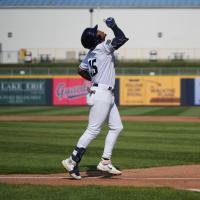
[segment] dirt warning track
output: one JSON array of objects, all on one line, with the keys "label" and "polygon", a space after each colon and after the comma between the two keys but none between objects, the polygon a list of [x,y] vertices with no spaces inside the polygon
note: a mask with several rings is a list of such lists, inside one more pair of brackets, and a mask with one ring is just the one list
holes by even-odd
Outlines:
[{"label": "dirt warning track", "polygon": [[[88,120],[88,116],[83,115],[75,116],[72,115],[68,116],[46,116],[32,116],[26,115],[28,116],[10,115],[3,115],[1,116],[0,117],[0,121],[86,121]],[[154,122],[200,122],[200,117],[191,117],[173,116],[121,116],[123,122],[124,121],[135,121]]]}]

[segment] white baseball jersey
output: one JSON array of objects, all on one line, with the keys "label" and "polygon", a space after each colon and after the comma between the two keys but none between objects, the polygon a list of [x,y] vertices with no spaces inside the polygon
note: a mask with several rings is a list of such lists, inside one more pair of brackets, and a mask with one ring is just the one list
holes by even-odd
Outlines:
[{"label": "white baseball jersey", "polygon": [[114,88],[115,82],[115,66],[114,49],[112,45],[110,40],[106,40],[108,41],[105,41],[96,46],[97,47],[93,50],[90,50],[84,59],[81,63],[79,67],[80,67],[80,69],[89,71],[90,75],[92,79],[92,83],[102,84],[110,86],[113,88]]}]

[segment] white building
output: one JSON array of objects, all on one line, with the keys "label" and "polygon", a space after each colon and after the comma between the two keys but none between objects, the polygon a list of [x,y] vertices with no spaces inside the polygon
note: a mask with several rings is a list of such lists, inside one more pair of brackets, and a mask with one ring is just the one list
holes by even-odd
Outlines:
[{"label": "white building", "polygon": [[[160,0],[160,2],[156,0],[126,0],[122,1],[118,0],[98,0],[94,1],[90,0],[62,0],[58,1],[54,0],[50,1],[44,0],[33,1],[29,0],[14,1],[0,0],[0,42],[1,62],[17,62],[18,58],[18,52],[22,49],[26,49],[32,53],[32,59],[38,59],[47,55],[51,58],[66,60],[78,59],[80,51],[84,51],[80,42],[80,37],[84,28],[98,24],[100,29],[108,33],[108,39],[113,37],[112,31],[105,26],[103,19],[110,16],[114,17],[117,23],[129,38],[129,42],[122,47],[118,52],[118,59],[200,59],[200,28],[199,24],[200,16],[200,0]],[[93,8],[93,12],[90,12],[90,8]]]}]

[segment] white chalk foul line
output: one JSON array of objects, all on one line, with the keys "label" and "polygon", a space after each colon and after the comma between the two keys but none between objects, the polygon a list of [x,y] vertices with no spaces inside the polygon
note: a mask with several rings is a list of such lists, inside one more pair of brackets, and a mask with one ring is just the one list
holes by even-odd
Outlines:
[{"label": "white chalk foul line", "polygon": [[192,188],[187,190],[190,190],[188,191],[196,192],[200,192],[200,189]]},{"label": "white chalk foul line", "polygon": [[55,177],[57,176],[52,177],[48,176],[50,177],[46,176],[36,176],[38,177],[34,176],[0,176],[0,180],[3,179],[70,179],[73,177],[66,177],[68,176],[64,177],[65,176],[61,177]]},{"label": "white chalk foul line", "polygon": [[[98,179],[105,178],[110,179],[108,178],[115,179],[132,180],[195,180],[200,181],[200,177],[167,177],[132,177],[114,176],[109,177],[105,176],[90,176],[92,177],[86,176],[81,177],[84,179]],[[46,176],[0,176],[0,180],[3,179],[72,179],[72,177],[64,176]]]},{"label": "white chalk foul line", "polygon": [[123,179],[130,180],[128,179],[133,180],[200,180],[200,178],[196,178],[184,177],[122,177],[118,178],[118,177],[115,179]]}]

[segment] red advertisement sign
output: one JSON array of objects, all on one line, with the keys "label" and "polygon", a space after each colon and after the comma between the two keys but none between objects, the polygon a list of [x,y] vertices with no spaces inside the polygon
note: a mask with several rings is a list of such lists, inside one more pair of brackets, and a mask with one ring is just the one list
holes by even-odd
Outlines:
[{"label": "red advertisement sign", "polygon": [[87,91],[87,87],[90,87],[91,83],[81,78],[56,78],[54,79],[53,80],[53,104],[56,105],[86,105],[86,99]]}]

